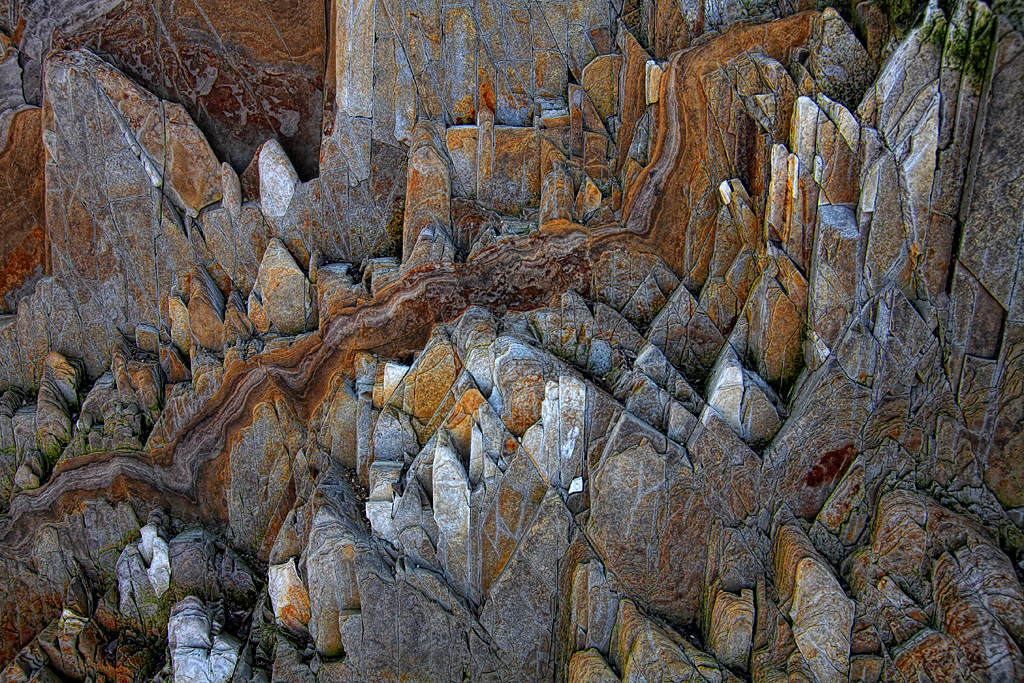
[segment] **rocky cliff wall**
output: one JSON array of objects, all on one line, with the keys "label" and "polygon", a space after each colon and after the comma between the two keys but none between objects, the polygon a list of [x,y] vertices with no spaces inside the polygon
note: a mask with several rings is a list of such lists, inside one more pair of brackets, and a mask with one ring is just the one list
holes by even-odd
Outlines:
[{"label": "rocky cliff wall", "polygon": [[0,664],[7,683],[367,681],[1007,681],[1024,679],[1024,278],[1024,37],[1013,5],[863,2],[832,7],[763,3],[406,1],[103,3],[20,2],[1,13],[0,294]]}]

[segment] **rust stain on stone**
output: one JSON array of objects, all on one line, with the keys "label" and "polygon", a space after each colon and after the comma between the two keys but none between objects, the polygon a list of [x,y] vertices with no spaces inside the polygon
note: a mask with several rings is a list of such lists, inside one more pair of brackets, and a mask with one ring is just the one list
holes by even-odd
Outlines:
[{"label": "rust stain on stone", "polygon": [[840,448],[825,453],[819,461],[808,473],[805,478],[805,483],[811,487],[818,487],[824,484],[833,482],[845,472],[857,451],[855,445],[849,444]]}]

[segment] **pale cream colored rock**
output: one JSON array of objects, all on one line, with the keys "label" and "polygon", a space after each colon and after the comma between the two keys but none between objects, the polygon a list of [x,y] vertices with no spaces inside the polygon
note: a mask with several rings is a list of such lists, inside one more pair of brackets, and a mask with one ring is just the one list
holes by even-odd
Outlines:
[{"label": "pale cream colored rock", "polygon": [[453,451],[445,433],[440,431],[435,449],[432,474],[433,504],[433,517],[438,529],[439,539],[439,553],[443,558],[454,585],[464,593],[468,592],[470,549],[470,507],[468,478],[457,454]]},{"label": "pale cream colored rock", "polygon": [[284,150],[276,139],[270,139],[262,145],[258,153],[258,159],[260,202],[263,213],[272,217],[286,216],[299,180],[298,175]]},{"label": "pale cream colored rock", "polygon": [[731,346],[726,345],[723,350],[708,381],[707,401],[709,406],[715,409],[727,424],[733,428],[738,434],[742,434],[742,405],[744,389],[742,365]]},{"label": "pale cream colored rock", "polygon": [[569,374],[561,374],[557,381],[546,382],[545,395],[541,407],[541,421],[529,428],[523,438],[524,447],[536,463],[542,475],[550,485],[568,489],[573,479],[581,472],[584,443],[586,384],[578,378]]},{"label": "pale cream colored rock", "polygon": [[139,530],[141,539],[138,546],[140,555],[147,564],[151,563],[153,556],[153,548],[154,540],[159,536],[159,529],[155,523],[150,522],[145,525]]},{"label": "pale cream colored rock", "polygon": [[661,66],[656,62],[652,60],[647,60],[645,68],[645,83],[646,103],[649,105],[660,101],[660,92],[661,80],[664,72]]},{"label": "pale cream colored rock", "polygon": [[727,344],[723,348],[708,383],[708,406],[714,409],[737,434],[751,445],[764,446],[778,430],[782,421],[778,406],[782,404],[769,386],[755,374],[743,368],[733,347]]},{"label": "pale cream colored rock", "polygon": [[303,635],[307,633],[310,606],[308,593],[298,574],[294,558],[283,563],[270,566],[268,572],[268,591],[277,623],[298,635]]},{"label": "pale cream colored rock", "polygon": [[28,490],[38,488],[40,484],[39,476],[35,473],[27,463],[23,463],[17,469],[13,479],[15,487],[21,490]]},{"label": "pale cream colored rock", "polygon": [[228,683],[234,671],[242,644],[229,634],[219,632],[219,625],[214,622],[206,605],[196,597],[189,596],[173,606],[167,625],[168,640],[175,683]]},{"label": "pale cream colored rock", "polygon": [[168,543],[159,536],[154,536],[151,542],[151,557],[147,569],[147,575],[156,597],[160,599],[170,586],[171,572]]}]

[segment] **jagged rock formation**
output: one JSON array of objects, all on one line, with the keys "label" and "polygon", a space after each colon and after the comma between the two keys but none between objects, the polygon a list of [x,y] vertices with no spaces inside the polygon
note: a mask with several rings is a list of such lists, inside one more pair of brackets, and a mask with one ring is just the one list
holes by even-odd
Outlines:
[{"label": "jagged rock formation", "polygon": [[1024,40],[1019,9],[1007,3],[793,3],[559,2],[301,2],[20,2],[0,17],[0,222],[0,587],[0,670],[6,683],[369,681],[1004,681],[1024,679],[1024,282],[1019,275],[1024,245]]}]

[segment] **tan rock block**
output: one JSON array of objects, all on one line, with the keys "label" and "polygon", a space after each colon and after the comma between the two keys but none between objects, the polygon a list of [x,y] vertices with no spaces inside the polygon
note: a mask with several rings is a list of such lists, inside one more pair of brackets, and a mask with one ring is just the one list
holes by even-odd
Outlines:
[{"label": "tan rock block", "polygon": [[160,364],[168,382],[172,384],[180,382],[185,382],[191,379],[190,364],[188,359],[182,355],[176,345],[170,344],[161,344],[159,351]]},{"label": "tan rock block", "polygon": [[435,337],[413,364],[404,378],[403,410],[408,414],[422,420],[427,420],[432,417],[453,384],[462,366],[450,342],[441,337]]},{"label": "tan rock block", "polygon": [[[262,296],[262,305],[268,318],[282,335],[291,335],[298,334],[310,328],[310,323],[315,323],[313,305],[309,283],[304,274],[281,241],[275,238],[270,241],[261,261],[258,280]],[[254,310],[253,303],[254,297],[250,295],[249,308],[249,317],[259,330],[263,324],[258,309]]]},{"label": "tan rock block", "polygon": [[[644,115],[648,105],[647,93],[648,87],[647,79],[648,63],[652,58],[636,38],[632,32],[626,31],[618,34],[618,47],[622,54],[622,62],[615,75],[616,84],[622,89],[612,115],[616,115],[620,118],[617,136],[617,147],[612,171],[618,171],[622,169],[630,149],[633,145],[638,123]],[[610,118],[602,115],[603,120],[608,123]]]},{"label": "tan rock block", "polygon": [[255,289],[250,294],[247,301],[247,315],[257,331],[261,334],[267,334],[272,326],[261,298]]},{"label": "tan rock block", "polygon": [[622,63],[622,57],[614,54],[598,56],[583,69],[582,76],[582,86],[601,118],[605,122],[616,113],[619,102],[619,94],[618,89],[619,73]]},{"label": "tan rock block", "polygon": [[410,150],[405,212],[403,226],[403,259],[409,261],[422,231],[428,228],[441,227],[445,230],[450,230],[450,205],[452,189],[449,163],[439,146],[442,141],[435,125],[427,121],[421,121],[416,125]]},{"label": "tan rock block", "polygon": [[445,131],[447,146],[447,151],[452,163],[452,194],[457,197],[474,198],[477,192],[477,163],[478,141],[478,126],[451,126]]},{"label": "tan rock block", "polygon": [[225,342],[229,343],[247,340],[253,337],[256,331],[254,325],[249,319],[246,312],[246,305],[237,291],[232,291],[226,302],[225,308],[224,327]]},{"label": "tan rock block", "polygon": [[568,83],[566,63],[563,55],[556,51],[534,51],[535,86],[537,94],[558,97],[564,95]]},{"label": "tan rock block", "polygon": [[221,166],[222,204],[227,208],[233,219],[237,219],[240,213],[243,199],[241,186],[239,178],[233,167],[225,161]]},{"label": "tan rock block", "polygon": [[[490,170],[490,206],[503,215],[518,215],[524,208],[538,206],[540,199],[541,182],[540,171],[540,138],[536,129],[506,126],[495,126],[493,130],[493,165]],[[485,182],[481,175],[480,182]]]},{"label": "tan rock block", "polygon": [[164,102],[162,108],[164,116],[163,122],[166,145],[164,159],[158,154],[153,154],[155,162],[163,161],[164,187],[171,192],[173,199],[191,215],[197,215],[200,209],[221,199],[223,191],[220,181],[221,165],[205,137],[182,106],[176,103]]},{"label": "tan rock block", "polygon": [[305,587],[298,575],[294,558],[284,563],[270,566],[269,571],[268,591],[277,623],[298,635],[308,634],[307,627],[310,615],[309,597]]},{"label": "tan rock block", "polygon": [[494,118],[493,109],[483,106],[478,113],[478,143],[476,160],[477,164],[477,199],[487,205],[491,205],[494,194],[491,182],[494,163]]},{"label": "tan rock block", "polygon": [[593,180],[599,186],[608,189],[607,185],[614,177],[613,169],[614,161],[614,147],[609,137],[602,133],[594,132],[584,132],[584,170],[587,176]]},{"label": "tan rock block", "polygon": [[893,657],[896,670],[908,680],[955,681],[970,680],[972,673],[963,653],[951,638],[945,634],[931,629],[924,629],[909,641],[901,646]]},{"label": "tan rock block", "polygon": [[190,281],[191,291],[188,306],[189,328],[194,342],[207,351],[218,352],[224,349],[225,338],[224,318],[225,314],[225,300],[223,295],[214,283],[207,270],[201,266],[197,266],[192,273]]},{"label": "tan rock block", "polygon": [[572,179],[568,171],[564,157],[558,152],[551,164],[551,168],[543,177],[541,196],[541,208],[539,221],[542,226],[551,221],[567,221],[572,219],[573,209],[573,190]]}]

